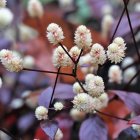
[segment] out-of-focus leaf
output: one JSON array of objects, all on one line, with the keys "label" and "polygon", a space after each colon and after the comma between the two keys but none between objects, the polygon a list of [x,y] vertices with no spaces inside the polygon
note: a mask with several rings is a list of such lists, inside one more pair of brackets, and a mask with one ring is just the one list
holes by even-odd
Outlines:
[{"label": "out-of-focus leaf", "polygon": [[128,108],[136,113],[136,114],[140,114],[140,94],[139,94],[132,92],[128,92],[116,90],[112,90],[111,92],[117,95],[125,104]]},{"label": "out-of-focus leaf", "polygon": [[140,126],[140,115],[138,116],[137,116],[131,119],[128,123],[131,124],[139,124]]},{"label": "out-of-focus leaf", "polygon": [[42,92],[40,96],[39,97],[38,104],[41,106],[46,106],[44,107],[49,108],[50,102],[52,95],[53,89],[54,88],[50,87],[48,88]]},{"label": "out-of-focus leaf", "polygon": [[58,125],[56,121],[52,121],[46,120],[48,121],[41,122],[41,125],[40,123],[42,130],[43,128],[43,131],[52,139],[50,140],[54,140],[55,135],[58,129]]},{"label": "out-of-focus leaf", "polygon": [[54,96],[54,98],[61,99],[72,99],[75,95],[74,96],[72,85],[68,84],[57,84]]},{"label": "out-of-focus leaf", "polygon": [[121,132],[116,140],[135,140],[139,137],[138,132],[133,129],[130,127],[126,129]]},{"label": "out-of-focus leaf", "polygon": [[28,130],[33,124],[35,120],[34,114],[33,113],[29,113],[27,114],[26,114],[20,117],[18,121],[18,122],[17,126],[18,124],[18,129],[19,129],[23,132],[24,130],[24,132]]},{"label": "out-of-focus leaf", "polygon": [[[130,38],[132,36],[130,32],[131,32],[128,21],[126,14],[125,17],[124,15],[119,26],[119,29],[117,31],[115,36],[120,36],[125,37],[126,35],[130,35]],[[130,16],[132,27],[134,31],[139,27],[140,27],[140,23],[138,19],[140,18],[140,12],[136,12],[138,13],[131,13]],[[111,37],[112,36],[115,30],[116,26],[118,22],[117,23],[118,19],[117,19],[114,23],[112,27],[111,33]]]},{"label": "out-of-focus leaf", "polygon": [[4,38],[0,38],[0,50],[3,49],[10,49],[10,48],[12,45],[12,41],[9,40]]},{"label": "out-of-focus leaf", "polygon": [[80,129],[80,133],[79,134],[80,140],[87,140],[85,139],[90,140],[94,140],[92,139],[97,140],[108,140],[108,133],[107,128],[105,124],[101,118],[100,119],[97,115],[96,117],[93,117],[88,119],[83,122]]}]

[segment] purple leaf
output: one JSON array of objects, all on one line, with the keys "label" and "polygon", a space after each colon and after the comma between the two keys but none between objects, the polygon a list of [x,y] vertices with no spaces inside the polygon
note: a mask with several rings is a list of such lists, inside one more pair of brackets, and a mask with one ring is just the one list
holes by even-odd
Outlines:
[{"label": "purple leaf", "polygon": [[108,133],[107,128],[105,124],[102,119],[97,116],[94,117],[90,118],[89,118],[83,122],[81,126],[79,135],[80,139],[81,140],[94,140],[92,139],[97,140],[108,140]]},{"label": "purple leaf", "polygon": [[43,129],[44,132],[53,140],[54,140],[55,135],[58,129],[58,123],[56,121],[52,121],[46,120],[48,121],[41,122],[41,124],[40,124],[42,129]]},{"label": "purple leaf", "polygon": [[138,116],[137,116],[131,119],[128,123],[131,124],[139,124],[140,126],[140,115]]},{"label": "purple leaf", "polygon": [[132,92],[128,92],[116,90],[112,90],[111,92],[118,96],[125,104],[126,106],[137,114],[140,114],[140,94]]},{"label": "purple leaf", "polygon": [[72,99],[75,95],[73,92],[73,90],[72,85],[66,84],[57,84],[54,96],[54,98],[61,99]]},{"label": "purple leaf", "polygon": [[50,102],[52,95],[53,89],[54,88],[50,87],[48,88],[42,92],[40,96],[39,97],[38,104],[41,106],[45,106],[43,107],[49,108]]},{"label": "purple leaf", "polygon": [[35,120],[34,114],[32,113],[27,113],[29,114],[25,114],[25,115],[20,117],[18,121],[18,125],[17,123],[19,129],[25,132],[27,130],[32,126]]},{"label": "purple leaf", "polygon": [[[130,34],[131,37],[131,35],[130,30],[131,32],[128,21],[126,14],[122,19],[118,29],[115,36],[118,37],[116,36],[120,36],[125,37],[125,35]],[[131,22],[133,29],[134,30],[138,28],[139,26],[140,28],[140,23],[138,19],[140,18],[140,13],[131,13],[130,16]],[[118,22],[118,18],[114,23],[112,27],[111,33],[111,37],[112,36],[115,30],[116,26]]]}]

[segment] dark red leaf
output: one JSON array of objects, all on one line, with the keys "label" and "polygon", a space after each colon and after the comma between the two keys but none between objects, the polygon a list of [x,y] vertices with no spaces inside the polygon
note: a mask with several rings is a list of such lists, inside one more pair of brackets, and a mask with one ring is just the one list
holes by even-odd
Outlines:
[{"label": "dark red leaf", "polygon": [[74,96],[72,85],[66,84],[57,84],[54,96],[54,98],[61,99],[72,99]]},{"label": "dark red leaf", "polygon": [[140,115],[138,116],[137,116],[133,118],[129,121],[129,124],[139,124],[140,126]]},{"label": "dark red leaf", "polygon": [[53,89],[54,88],[50,87],[48,88],[42,92],[40,96],[39,97],[38,104],[41,106],[46,106],[44,107],[49,108],[50,102],[52,95]]},{"label": "dark red leaf", "polygon": [[111,92],[117,95],[125,104],[130,110],[135,112],[136,114],[140,114],[140,94],[132,92],[128,92],[116,90],[112,90]]},{"label": "dark red leaf", "polygon": [[108,140],[108,133],[107,128],[105,124],[102,119],[97,116],[94,117],[90,118],[84,121],[81,126],[79,135],[80,139],[81,140],[94,140],[92,139],[97,140]]},{"label": "dark red leaf", "polygon": [[58,129],[58,125],[56,121],[52,121],[46,120],[48,121],[41,122],[40,126],[41,124],[41,127],[46,134],[53,140],[54,140],[55,135]]}]

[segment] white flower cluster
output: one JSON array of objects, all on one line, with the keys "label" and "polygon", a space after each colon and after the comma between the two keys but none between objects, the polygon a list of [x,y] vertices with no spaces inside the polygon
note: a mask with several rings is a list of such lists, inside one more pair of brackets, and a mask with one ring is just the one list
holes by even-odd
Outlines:
[{"label": "white flower cluster", "polygon": [[61,110],[65,107],[64,106],[61,102],[56,102],[54,105],[54,107],[56,111]]},{"label": "white flower cluster", "polygon": [[87,49],[85,50],[90,49],[91,43],[92,45],[92,40],[91,33],[89,29],[87,29],[87,27],[83,25],[81,25],[76,29],[75,34],[75,38],[74,36],[75,41],[74,39],[76,45],[81,49]]},{"label": "white flower cluster", "polygon": [[4,28],[12,23],[13,17],[14,17],[13,14],[10,9],[6,8],[0,8],[0,28]]},{"label": "white flower cluster", "polygon": [[79,93],[83,93],[83,89],[81,87],[78,82],[75,82],[73,85],[73,92],[77,94]]},{"label": "white flower cluster", "polygon": [[103,65],[104,64],[106,60],[106,56],[105,51],[103,47],[102,45],[101,47],[101,45],[97,43],[93,45],[90,52],[91,58],[92,58],[91,63],[95,64],[93,65],[99,65],[97,64]]},{"label": "white flower cluster", "polygon": [[48,119],[48,109],[43,106],[38,106],[40,107],[37,107],[35,111],[35,115],[38,120],[44,120]]},{"label": "white flower cluster", "polygon": [[121,37],[118,37],[114,39],[113,43],[108,46],[107,55],[109,60],[113,63],[114,61],[115,64],[121,62],[125,56],[125,52],[126,48],[125,45],[126,45],[124,41]]},{"label": "white flower cluster", "polygon": [[54,140],[62,140],[63,136],[63,135],[62,131],[58,128],[58,129],[55,136]]},{"label": "white flower cluster", "polygon": [[[65,52],[61,46],[59,46],[54,50],[52,59],[54,66],[58,68],[58,67],[63,66],[64,67],[69,65],[70,61],[70,60],[68,56]],[[68,49],[64,46],[66,50]]]},{"label": "white flower cluster", "polygon": [[85,79],[85,83],[86,83],[85,89],[87,90],[88,94],[89,94],[93,97],[99,97],[103,92],[104,94],[104,87],[105,89],[104,84],[102,77],[93,75],[92,74],[88,74]]},{"label": "white flower cluster", "polygon": [[15,53],[9,50],[4,49],[0,51],[0,60],[6,69],[11,72],[18,72],[22,70],[23,68],[23,61],[18,54]]},{"label": "white flower cluster", "polygon": [[138,132],[138,133],[140,137],[140,125],[134,124],[132,124],[132,128]]},{"label": "white flower cluster", "polygon": [[109,82],[112,82],[110,83],[114,82],[120,84],[122,81],[122,71],[118,65],[112,65],[109,69],[108,75],[109,79]]},{"label": "white flower cluster", "polygon": [[2,86],[2,82],[3,84],[2,79],[2,78],[0,78],[0,89]]},{"label": "white flower cluster", "polygon": [[40,1],[38,0],[29,0],[29,1],[28,5],[27,10],[30,16],[34,18],[41,18],[43,16],[44,12],[43,7]]},{"label": "white flower cluster", "polygon": [[2,8],[6,6],[6,2],[8,1],[5,0],[0,0],[0,8]]},{"label": "white flower cluster", "polygon": [[63,32],[61,27],[58,25],[54,23],[53,23],[49,24],[49,26],[47,28],[47,37],[50,42],[51,43],[55,45],[61,42],[62,42],[62,41],[64,38]]}]

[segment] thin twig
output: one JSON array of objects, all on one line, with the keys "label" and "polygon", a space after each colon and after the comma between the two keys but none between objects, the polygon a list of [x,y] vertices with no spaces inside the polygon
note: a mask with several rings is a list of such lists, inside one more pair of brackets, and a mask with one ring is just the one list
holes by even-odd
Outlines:
[{"label": "thin twig", "polygon": [[126,1],[124,0],[123,0],[125,7],[126,12],[129,25],[131,32],[134,43],[135,48],[138,56],[139,58],[139,62],[140,60],[140,55],[138,47],[136,42],[135,37],[132,26],[129,14]]},{"label": "thin twig", "polygon": [[[23,70],[28,71],[32,71],[45,73],[58,74],[59,73],[58,72],[49,71],[43,70],[31,69],[27,68],[23,68]],[[60,71],[59,74],[63,75],[72,76],[74,75],[67,73],[61,73]]]},{"label": "thin twig", "polygon": [[62,68],[60,67],[59,66],[57,74],[54,85],[52,94],[49,107],[50,107],[51,103],[52,102],[55,90],[58,78],[60,69]]},{"label": "thin twig", "polygon": [[63,43],[59,43],[59,44],[65,52],[73,62],[75,65],[76,63],[74,59],[73,59],[69,53],[62,44]]}]

